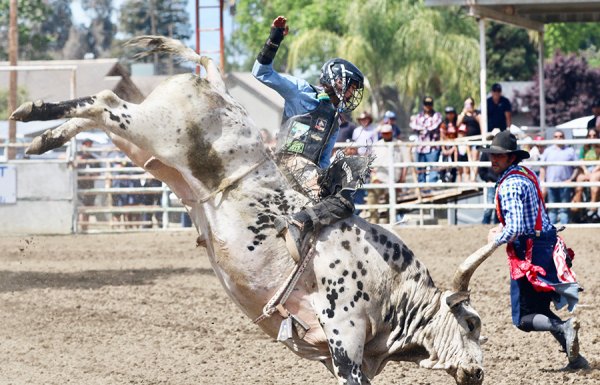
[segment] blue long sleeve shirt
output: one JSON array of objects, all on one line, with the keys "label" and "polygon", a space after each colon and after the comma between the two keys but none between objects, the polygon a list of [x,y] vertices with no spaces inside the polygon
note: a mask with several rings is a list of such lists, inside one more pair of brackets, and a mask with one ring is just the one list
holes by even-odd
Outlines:
[{"label": "blue long sleeve shirt", "polygon": [[[273,69],[272,64],[265,65],[255,61],[252,72],[255,78],[280,94],[285,99],[284,108],[284,121],[294,116],[306,114],[315,109],[319,105],[318,95],[314,88],[305,80],[286,74],[280,74]],[[330,163],[330,156],[334,147],[339,129],[336,126],[336,129],[329,138],[318,165],[321,168],[327,168]]]}]

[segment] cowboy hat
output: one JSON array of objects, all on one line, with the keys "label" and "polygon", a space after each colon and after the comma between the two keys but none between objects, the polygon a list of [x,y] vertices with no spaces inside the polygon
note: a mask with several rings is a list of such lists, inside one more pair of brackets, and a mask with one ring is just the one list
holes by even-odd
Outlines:
[{"label": "cowboy hat", "polygon": [[499,133],[494,137],[490,146],[480,146],[479,149],[482,152],[492,154],[515,154],[518,158],[523,159],[528,159],[531,155],[526,151],[519,149],[517,145],[517,138],[510,131],[506,130]]}]

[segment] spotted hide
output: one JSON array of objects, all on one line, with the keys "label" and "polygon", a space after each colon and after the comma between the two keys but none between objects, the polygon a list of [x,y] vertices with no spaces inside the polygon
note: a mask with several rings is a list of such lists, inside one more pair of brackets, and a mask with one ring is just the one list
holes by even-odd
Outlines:
[{"label": "spotted hide", "polygon": [[[130,44],[147,49],[146,53],[171,53],[206,68],[206,78],[190,74],[177,75],[163,82],[139,105],[126,102],[108,90],[89,97],[59,103],[28,102],[18,108],[10,118],[23,121],[69,118],[63,125],[36,138],[28,149],[28,153],[42,153],[65,143],[80,131],[101,127],[131,159],[169,185],[190,209],[193,220],[208,238],[207,247],[212,265],[224,288],[250,321],[262,314],[262,308],[278,289],[295,266],[281,238],[276,237],[273,218],[299,210],[308,200],[290,187],[264,148],[258,131],[242,106],[228,94],[218,69],[208,58],[199,56],[178,41],[154,36],[135,38]],[[447,370],[459,384],[480,384],[483,380],[482,354],[479,342],[481,320],[469,303],[468,282],[474,270],[494,250],[490,244],[476,252],[458,269],[452,290],[442,291],[435,286],[427,270],[395,234],[354,216],[322,230],[317,236],[314,257],[285,304],[289,311],[309,324],[310,329],[302,340],[296,334],[284,343],[293,351],[304,358],[322,361],[341,384],[367,384],[391,360],[412,361],[423,367]],[[276,337],[282,318],[277,313],[258,324],[270,337]]]}]

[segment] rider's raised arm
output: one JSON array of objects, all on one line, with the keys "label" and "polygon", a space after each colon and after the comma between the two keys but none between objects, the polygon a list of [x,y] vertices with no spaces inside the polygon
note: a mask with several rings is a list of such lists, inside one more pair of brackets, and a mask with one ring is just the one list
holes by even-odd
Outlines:
[{"label": "rider's raised arm", "polygon": [[262,49],[258,55],[257,60],[260,64],[264,64],[266,65],[271,64],[275,56],[280,45],[288,31],[287,21],[285,17],[279,16],[275,18],[272,24],[269,37],[266,41]]},{"label": "rider's raised arm", "polygon": [[288,31],[287,20],[282,16],[278,16],[272,23],[270,34],[262,49],[258,55],[253,67],[252,73],[259,81],[278,92],[286,101],[284,108],[284,117],[288,118],[292,116],[301,114],[316,107],[316,93],[313,87],[309,83],[302,79],[289,75],[280,74],[273,69],[272,63],[280,45]]}]

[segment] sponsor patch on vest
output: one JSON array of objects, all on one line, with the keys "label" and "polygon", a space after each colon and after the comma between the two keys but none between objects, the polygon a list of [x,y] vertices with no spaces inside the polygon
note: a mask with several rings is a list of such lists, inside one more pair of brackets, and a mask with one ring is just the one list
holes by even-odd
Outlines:
[{"label": "sponsor patch on vest", "polygon": [[316,121],[315,125],[315,129],[319,131],[324,131],[327,126],[327,120],[320,118],[319,117]]},{"label": "sponsor patch on vest", "polygon": [[287,151],[297,153],[302,153],[304,150],[305,144],[301,142],[297,141],[294,141],[287,146]]},{"label": "sponsor patch on vest", "polygon": [[322,139],[322,135],[316,134],[310,134],[311,139],[315,140],[316,141],[321,141]]},{"label": "sponsor patch on vest", "polygon": [[291,124],[289,134],[290,139],[299,139],[309,131],[309,125],[296,121],[295,121]]}]

